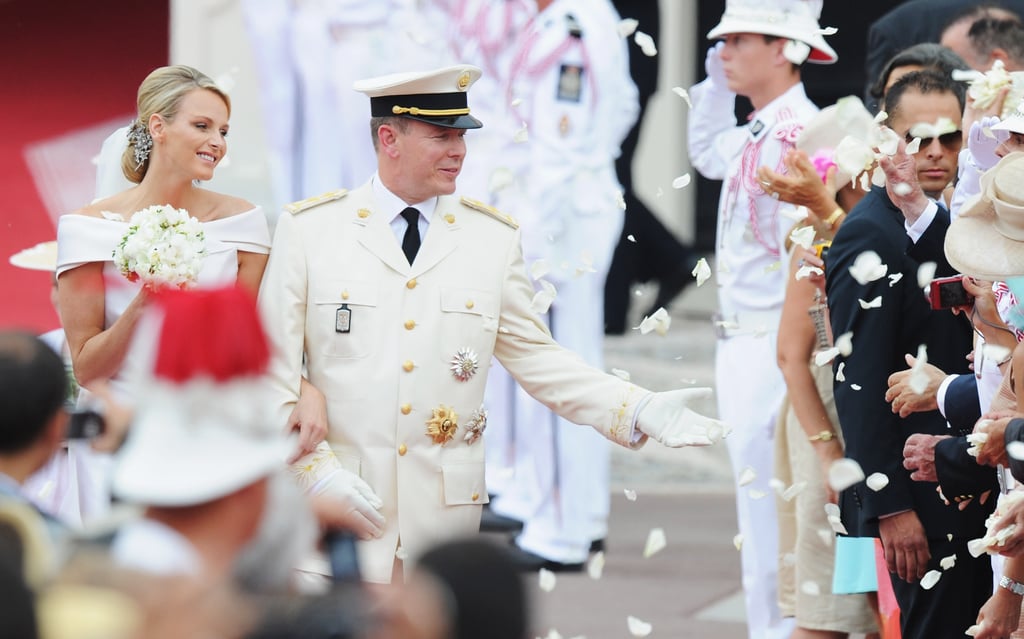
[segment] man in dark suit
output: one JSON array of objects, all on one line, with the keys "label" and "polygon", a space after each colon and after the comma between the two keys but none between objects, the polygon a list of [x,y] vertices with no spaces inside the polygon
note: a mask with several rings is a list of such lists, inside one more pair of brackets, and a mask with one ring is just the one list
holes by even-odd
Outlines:
[{"label": "man in dark suit", "polygon": [[[924,141],[914,157],[902,152],[885,161],[889,183],[921,183],[910,195],[894,195],[904,189],[874,187],[852,211],[835,237],[826,262],[826,284],[834,336],[853,333],[853,351],[836,359],[835,398],[849,457],[858,462],[866,474],[885,473],[889,485],[876,492],[861,482],[842,492],[840,505],[844,523],[852,536],[881,537],[900,611],[904,639],[944,636],[963,631],[975,622],[978,610],[991,592],[991,568],[987,558],[975,560],[966,551],[966,541],[981,535],[991,506],[971,503],[962,511],[945,505],[937,498],[934,484],[912,481],[902,464],[904,440],[912,433],[948,434],[945,420],[937,411],[921,412],[901,418],[893,413],[885,398],[888,376],[905,367],[904,356],[925,345],[929,361],[949,372],[966,372],[966,355],[971,349],[971,330],[964,317],[932,310],[917,284],[917,272],[923,256],[940,255],[949,214],[934,201],[955,175],[955,160],[960,147],[955,139],[935,137]],[[963,90],[938,72],[922,71],[906,75],[887,94],[888,125],[902,138],[917,123],[934,123],[944,117],[958,123],[963,106]],[[938,569],[940,559],[955,553],[958,560],[929,591],[916,584],[930,569]],[[861,255],[874,251],[887,271],[865,276]],[[937,275],[953,275],[952,267],[943,259],[938,262]]]},{"label": "man in dark suit", "polygon": [[[977,17],[985,17],[983,9],[972,0],[910,0],[899,5],[872,23],[868,31],[865,62],[866,79],[865,104],[870,100],[869,91],[887,61],[894,55],[909,46],[922,42],[938,42],[944,31],[955,17],[969,9],[980,11]],[[984,5],[1002,7],[1024,17],[1024,0],[1002,0]]]}]

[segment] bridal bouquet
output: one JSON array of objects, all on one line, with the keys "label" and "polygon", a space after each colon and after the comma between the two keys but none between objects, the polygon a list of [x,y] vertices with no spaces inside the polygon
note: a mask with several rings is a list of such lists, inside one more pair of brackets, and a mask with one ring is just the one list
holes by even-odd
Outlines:
[{"label": "bridal bouquet", "polygon": [[113,258],[121,273],[131,281],[140,281],[148,285],[187,288],[196,282],[205,252],[205,238],[200,222],[183,209],[176,209],[169,205],[159,205],[148,207],[134,213],[129,222],[129,228],[113,252]]}]

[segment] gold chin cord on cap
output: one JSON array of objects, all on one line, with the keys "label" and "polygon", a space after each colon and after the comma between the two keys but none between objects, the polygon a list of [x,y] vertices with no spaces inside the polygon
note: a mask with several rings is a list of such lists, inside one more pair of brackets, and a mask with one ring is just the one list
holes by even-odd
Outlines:
[{"label": "gold chin cord on cap", "polygon": [[468,115],[470,111],[469,107],[464,108],[448,109],[423,109],[416,107],[404,107],[396,105],[392,107],[392,112],[396,115],[404,114],[430,116],[442,117],[462,115]]}]

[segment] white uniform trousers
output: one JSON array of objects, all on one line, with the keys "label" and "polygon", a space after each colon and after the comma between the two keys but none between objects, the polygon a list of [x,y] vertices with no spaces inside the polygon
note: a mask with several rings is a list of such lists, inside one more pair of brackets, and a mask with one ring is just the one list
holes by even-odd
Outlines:
[{"label": "white uniform trousers", "polygon": [[[737,488],[737,513],[741,542],[742,582],[746,605],[748,631],[750,639],[783,639],[789,637],[794,627],[793,618],[782,619],[777,602],[778,540],[775,501],[770,481],[773,477],[773,437],[778,409],[785,392],[785,384],[777,363],[775,331],[758,335],[748,334],[718,340],[716,352],[716,385],[720,418],[733,429],[726,438]],[[757,479],[743,487],[738,486],[739,475],[747,466],[753,469]],[[763,496],[752,498],[751,491],[759,491]]]}]

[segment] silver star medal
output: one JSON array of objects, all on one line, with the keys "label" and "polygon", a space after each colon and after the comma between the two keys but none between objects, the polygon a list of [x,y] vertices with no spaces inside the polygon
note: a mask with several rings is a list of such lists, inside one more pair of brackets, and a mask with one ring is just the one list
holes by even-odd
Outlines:
[{"label": "silver star medal", "polygon": [[468,446],[475,443],[483,433],[486,428],[487,422],[487,411],[483,405],[479,409],[472,412],[466,425],[467,431],[464,438]]},{"label": "silver star medal", "polygon": [[455,378],[463,382],[467,381],[476,374],[478,367],[478,358],[476,353],[471,348],[465,347],[460,349],[452,359],[450,365],[451,370]]}]

